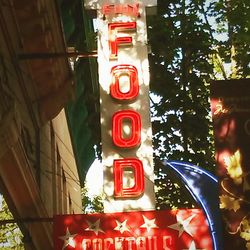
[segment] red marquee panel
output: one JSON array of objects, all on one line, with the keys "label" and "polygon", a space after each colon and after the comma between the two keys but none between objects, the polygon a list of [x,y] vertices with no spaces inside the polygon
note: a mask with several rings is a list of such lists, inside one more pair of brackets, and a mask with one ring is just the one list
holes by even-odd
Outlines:
[{"label": "red marquee panel", "polygon": [[142,211],[106,214],[93,214],[69,215],[55,216],[54,221],[54,250],[68,249],[87,250],[159,250],[209,250],[213,249],[209,228],[204,214],[201,209],[184,209],[182,210]]}]

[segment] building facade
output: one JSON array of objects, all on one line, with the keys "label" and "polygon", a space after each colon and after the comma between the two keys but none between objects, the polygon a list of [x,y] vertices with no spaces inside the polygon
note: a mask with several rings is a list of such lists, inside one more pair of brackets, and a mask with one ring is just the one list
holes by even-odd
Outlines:
[{"label": "building facade", "polygon": [[[78,39],[77,21],[83,16],[71,15],[71,10],[78,9],[81,14],[81,1],[71,1],[71,6],[65,1],[28,0],[22,1],[16,0],[12,1],[5,0],[0,2],[0,191],[3,195],[24,236],[25,249],[53,249],[52,234],[52,218],[54,214],[82,213],[81,188],[84,174],[81,170],[81,163],[89,165],[94,158],[93,145],[94,141],[90,127],[93,120],[90,116],[89,104],[80,101],[89,93],[95,92],[91,82],[89,91],[84,90],[83,78],[90,77],[91,72],[86,68],[90,62],[74,62],[66,56],[69,47],[76,49],[77,43],[82,44],[84,38]],[[84,72],[84,68],[88,72],[84,75],[76,72]],[[84,108],[85,116],[81,115]],[[83,139],[78,139],[84,134]],[[84,146],[83,150],[78,150]],[[75,98],[75,102],[71,101]]]}]

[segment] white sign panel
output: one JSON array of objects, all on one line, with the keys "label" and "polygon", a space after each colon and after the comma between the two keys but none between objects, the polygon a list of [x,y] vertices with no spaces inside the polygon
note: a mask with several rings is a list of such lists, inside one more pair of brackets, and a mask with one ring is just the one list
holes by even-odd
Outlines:
[{"label": "white sign panel", "polygon": [[118,212],[136,210],[154,210],[155,206],[152,134],[150,116],[149,93],[149,70],[147,46],[147,38],[145,4],[155,4],[155,1],[139,1],[135,3],[134,1],[86,1],[91,8],[98,8],[97,29],[98,27],[98,56],[101,112],[102,148],[102,162],[104,170],[104,192],[106,197],[104,205],[105,212]]},{"label": "white sign panel", "polygon": [[125,0],[85,0],[84,6],[88,9],[100,9],[105,5],[112,5],[129,4],[133,4],[137,3],[141,6],[148,7],[152,7],[157,5],[157,0],[145,0],[141,1]]}]

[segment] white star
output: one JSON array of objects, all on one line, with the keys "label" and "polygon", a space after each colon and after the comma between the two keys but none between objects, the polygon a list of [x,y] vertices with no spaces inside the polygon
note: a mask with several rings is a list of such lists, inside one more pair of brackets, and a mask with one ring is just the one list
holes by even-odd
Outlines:
[{"label": "white star", "polygon": [[185,250],[206,250],[204,249],[197,249],[194,241],[192,241],[190,245],[189,249],[182,249]]},{"label": "white star", "polygon": [[100,219],[99,219],[94,223],[92,223],[88,221],[87,222],[89,226],[86,230],[85,228],[85,231],[93,231],[97,236],[99,232],[105,233],[100,227]]},{"label": "white star", "polygon": [[62,250],[66,248],[68,246],[75,247],[75,243],[74,238],[77,234],[73,234],[71,235],[69,231],[68,226],[66,230],[66,234],[67,235],[58,237],[63,240],[64,240],[64,244]]},{"label": "white star", "polygon": [[189,227],[188,227],[190,223],[190,222],[195,216],[194,214],[187,218],[188,219],[183,220],[177,215],[176,214],[177,223],[173,224],[169,226],[168,227],[178,231],[179,232],[178,236],[180,237],[183,233],[184,231],[188,233],[191,237],[192,235],[192,233],[190,231]]},{"label": "white star", "polygon": [[127,220],[124,220],[121,224],[121,222],[116,220],[117,226],[113,229],[119,231],[122,233],[124,233],[126,231],[130,231],[127,227],[126,222],[127,224]]},{"label": "white star", "polygon": [[151,220],[147,218],[143,215],[144,223],[144,224],[139,227],[144,228],[148,229],[147,230],[148,233],[152,228],[158,228],[158,227],[155,223],[155,219],[151,219]]}]

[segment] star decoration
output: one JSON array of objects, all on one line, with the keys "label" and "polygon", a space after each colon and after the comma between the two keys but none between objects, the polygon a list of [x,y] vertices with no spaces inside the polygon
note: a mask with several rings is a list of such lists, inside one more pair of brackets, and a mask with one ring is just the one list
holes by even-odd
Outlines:
[{"label": "star decoration", "polygon": [[119,231],[122,233],[124,233],[126,231],[130,231],[127,226],[127,224],[126,226],[127,220],[125,220],[121,223],[120,221],[116,220],[117,226],[113,229]]},{"label": "star decoration", "polygon": [[192,241],[189,248],[187,249],[182,249],[185,250],[206,250],[204,249],[200,249],[196,248],[195,242],[193,241]]},{"label": "star decoration", "polygon": [[97,236],[99,232],[105,233],[100,227],[100,220],[99,218],[96,222],[92,223],[88,221],[87,222],[89,226],[86,230],[85,228],[85,231],[93,231]]},{"label": "star decoration", "polygon": [[64,244],[62,250],[66,248],[68,246],[75,247],[75,243],[74,238],[77,234],[73,234],[71,236],[71,233],[69,231],[68,226],[66,230],[66,234],[67,235],[58,237],[63,240],[64,240]]},{"label": "star decoration", "polygon": [[155,223],[155,219],[151,219],[151,220],[147,218],[143,215],[144,223],[144,224],[139,227],[144,228],[148,229],[147,230],[148,233],[152,228],[158,228],[158,227]]},{"label": "star decoration", "polygon": [[178,231],[178,236],[180,237],[183,233],[184,231],[188,233],[191,236],[193,236],[188,226],[189,226],[190,222],[195,216],[194,214],[184,220],[177,215],[176,214],[177,223],[173,224],[169,226],[168,227]]}]

